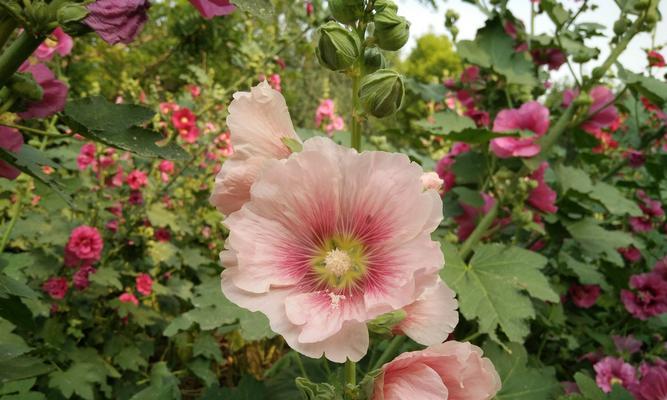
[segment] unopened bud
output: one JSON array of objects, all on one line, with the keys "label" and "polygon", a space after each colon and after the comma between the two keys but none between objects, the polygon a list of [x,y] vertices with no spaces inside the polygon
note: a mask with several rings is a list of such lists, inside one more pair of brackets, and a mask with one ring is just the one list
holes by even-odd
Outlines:
[{"label": "unopened bud", "polygon": [[359,94],[364,109],[370,114],[378,118],[382,118],[393,114],[401,107],[404,95],[404,85],[403,78],[395,71],[388,69],[380,69],[373,73],[364,77],[361,82],[361,86]]},{"label": "unopened bud", "polygon": [[364,54],[364,60],[363,64],[364,76],[372,73],[379,69],[386,68],[387,64],[385,59],[381,51],[377,47],[367,48]]},{"label": "unopened bud", "polygon": [[390,10],[394,12],[395,14],[398,10],[398,7],[394,1],[390,0],[376,0],[374,4],[374,8],[376,12],[381,12],[385,10]]},{"label": "unopened bud", "polygon": [[375,28],[374,35],[379,47],[385,50],[396,51],[403,47],[407,42],[409,38],[409,29],[410,25],[408,21],[403,17],[398,16],[394,10],[386,9],[375,15],[374,20]]},{"label": "unopened bud", "polygon": [[364,13],[364,0],[329,0],[329,8],[332,15],[339,22],[350,25],[354,23],[362,17]]},{"label": "unopened bud", "polygon": [[320,35],[318,46],[316,52],[320,64],[329,69],[336,71],[342,71],[350,67],[359,58],[361,43],[357,36],[335,22],[330,21],[320,27],[318,31]]}]

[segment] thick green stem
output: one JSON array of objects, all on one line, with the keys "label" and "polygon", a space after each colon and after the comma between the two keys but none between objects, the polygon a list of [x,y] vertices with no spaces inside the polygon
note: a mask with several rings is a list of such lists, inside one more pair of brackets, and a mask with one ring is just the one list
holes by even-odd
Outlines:
[{"label": "thick green stem", "polygon": [[563,113],[556,122],[546,135],[539,140],[540,145],[542,154],[548,154],[548,150],[554,145],[562,133],[565,131],[569,124],[573,115],[574,115],[576,108],[573,102]]},{"label": "thick green stem", "polygon": [[460,252],[461,257],[464,259],[466,258],[472,249],[482,238],[494,221],[497,215],[499,207],[497,201],[489,211],[481,220],[469,237],[465,241],[461,247]]},{"label": "thick green stem", "polygon": [[12,75],[18,70],[21,65],[37,48],[44,40],[44,36],[34,36],[25,30],[7,49],[0,54],[0,87],[4,86]]},{"label": "thick green stem", "polygon": [[16,200],[11,210],[11,218],[9,223],[3,234],[2,238],[0,242],[0,254],[3,252],[9,240],[11,234],[20,214],[22,206],[22,199],[23,195],[21,191],[19,190],[16,197]]},{"label": "thick green stem", "polygon": [[360,152],[361,150],[361,124],[359,120],[358,112],[359,104],[359,96],[360,76],[356,75],[353,78],[352,88],[353,104],[352,118],[351,145],[353,148]]},{"label": "thick green stem", "polygon": [[345,372],[346,382],[352,385],[352,386],[356,386],[356,363],[348,359],[345,364]]},{"label": "thick green stem", "polygon": [[371,368],[371,370],[375,370],[381,368],[390,358],[396,354],[399,349],[406,339],[406,336],[395,336],[391,341],[388,346]]},{"label": "thick green stem", "polygon": [[15,29],[16,29],[17,25],[16,21],[10,17],[5,17],[4,19],[0,19],[0,50],[3,48],[7,41],[11,36]]}]

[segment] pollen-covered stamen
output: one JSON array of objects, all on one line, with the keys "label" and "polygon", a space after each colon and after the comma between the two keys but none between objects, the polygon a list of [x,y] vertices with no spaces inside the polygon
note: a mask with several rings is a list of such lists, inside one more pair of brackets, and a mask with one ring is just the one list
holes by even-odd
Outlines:
[{"label": "pollen-covered stamen", "polygon": [[347,252],[342,250],[337,249],[333,249],[327,253],[324,260],[325,268],[330,272],[337,277],[341,277],[342,276],[349,271],[352,266],[352,260]]}]

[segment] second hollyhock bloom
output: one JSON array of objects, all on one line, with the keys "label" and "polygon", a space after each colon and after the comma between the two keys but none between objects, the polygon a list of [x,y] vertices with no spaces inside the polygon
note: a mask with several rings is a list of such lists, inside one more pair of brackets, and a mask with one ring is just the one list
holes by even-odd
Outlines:
[{"label": "second hollyhock bloom", "polygon": [[494,397],[501,387],[500,377],[489,359],[484,357],[481,349],[469,343],[464,343],[453,341],[449,341],[418,351],[404,353],[382,367],[382,373],[376,380],[374,386],[373,400],[438,399],[461,400],[488,400]]},{"label": "second hollyhock bloom", "polygon": [[627,389],[631,388],[638,383],[635,368],[631,365],[623,361],[623,359],[611,357],[605,357],[594,365],[594,369],[596,373],[596,382],[599,388],[606,393],[610,393],[614,384],[620,385]]},{"label": "second hollyhock bloom", "polygon": [[532,132],[536,135],[532,137],[505,137],[493,139],[490,143],[490,148],[499,158],[521,157],[528,158],[539,154],[540,150],[540,146],[535,142],[535,138],[543,136],[547,132],[550,123],[549,118],[549,110],[536,101],[532,101],[524,104],[518,109],[508,109],[500,111],[494,121],[493,132],[504,132],[522,130],[527,130]]},{"label": "second hollyhock bloom", "polygon": [[225,16],[230,14],[236,10],[235,5],[231,4],[230,0],[189,0],[190,2],[199,12],[205,19],[211,19],[217,16]]},{"label": "second hollyhock bloom", "polygon": [[542,162],[538,169],[531,174],[531,178],[537,182],[537,187],[531,191],[527,200],[530,205],[543,212],[548,213],[555,213],[558,209],[555,205],[557,196],[556,192],[547,185],[544,180],[545,171],[548,167],[548,162]]},{"label": "second hollyhock bloom", "polygon": [[629,285],[633,290],[621,289],[621,299],[627,311],[640,320],[644,320],[667,312],[667,282],[656,272],[633,275],[630,279]]},{"label": "second hollyhock bloom", "polygon": [[149,0],[98,0],[87,6],[89,13],[84,22],[93,29],[103,40],[112,45],[118,43],[128,44],[132,42],[136,36],[142,29],[148,18],[147,12],[150,6]]},{"label": "second hollyhock bloom", "polygon": [[66,253],[65,257],[67,261],[68,256],[73,257],[77,260],[82,262],[85,264],[91,264],[100,260],[104,244],[101,236],[99,232],[96,228],[84,225],[78,227],[73,230],[66,245],[65,252]]},{"label": "second hollyhock bloom", "polygon": [[43,91],[42,99],[28,104],[26,111],[19,113],[22,119],[41,118],[47,117],[63,110],[66,102],[68,91],[68,86],[56,78],[52,71],[45,64],[24,64],[19,71],[30,73],[34,79],[41,87]]},{"label": "second hollyhock bloom", "polygon": [[50,61],[56,53],[63,57],[69,55],[73,46],[73,39],[58,26],[37,49],[34,54],[39,61]]},{"label": "second hollyhock bloom", "polygon": [[604,86],[596,86],[589,92],[593,102],[588,111],[589,119],[581,125],[582,129],[587,132],[593,134],[604,128],[611,126],[618,117],[618,112],[613,103],[615,97],[612,91],[608,88]]},{"label": "second hollyhock bloom", "polygon": [[[336,144],[328,138],[312,138],[304,143],[303,150],[283,160],[268,160],[250,191],[250,200],[239,210],[229,215],[224,222],[230,232],[220,259],[225,269],[222,274],[222,289],[227,298],[242,307],[266,314],[273,331],[283,336],[292,348],[314,359],[323,356],[334,362],[357,361],[366,354],[369,343],[367,322],[383,314],[399,310],[417,301],[439,282],[438,273],[444,262],[439,244],[431,239],[431,235],[442,219],[442,202],[436,190],[424,190],[420,180],[423,170],[404,155],[373,151],[360,153]],[[248,147],[238,146],[235,154],[248,151]],[[245,121],[246,129],[261,117]],[[454,321],[450,319],[438,323],[452,325]],[[441,297],[453,300],[449,291]],[[423,313],[428,314],[431,310],[425,307]],[[430,342],[428,333],[422,334]]]}]

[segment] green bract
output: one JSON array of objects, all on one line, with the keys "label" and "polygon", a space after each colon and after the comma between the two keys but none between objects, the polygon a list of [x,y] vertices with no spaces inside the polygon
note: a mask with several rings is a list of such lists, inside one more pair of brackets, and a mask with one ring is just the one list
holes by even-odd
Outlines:
[{"label": "green bract", "polygon": [[335,22],[331,21],[320,27],[318,31],[320,36],[316,54],[321,65],[334,71],[342,71],[350,67],[358,58],[360,54],[360,41],[358,37]]},{"label": "green bract", "polygon": [[352,24],[362,17],[364,13],[364,0],[329,0],[329,8],[332,15],[339,22],[346,24]]},{"label": "green bract", "polygon": [[401,75],[394,71],[389,69],[380,69],[362,79],[359,95],[364,108],[367,112],[376,117],[381,118],[388,116],[396,112],[401,106],[405,92],[403,79]]},{"label": "green bract", "polygon": [[386,60],[379,49],[374,47],[372,48],[368,48],[364,53],[363,66],[363,70],[365,74],[369,74],[379,69],[386,68],[387,64]]},{"label": "green bract", "polygon": [[377,42],[379,47],[385,50],[395,51],[401,49],[407,42],[409,38],[409,29],[410,25],[405,18],[397,15],[395,10],[388,7],[382,11],[377,13],[374,18],[375,26],[374,36]]}]

